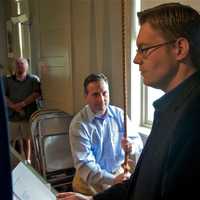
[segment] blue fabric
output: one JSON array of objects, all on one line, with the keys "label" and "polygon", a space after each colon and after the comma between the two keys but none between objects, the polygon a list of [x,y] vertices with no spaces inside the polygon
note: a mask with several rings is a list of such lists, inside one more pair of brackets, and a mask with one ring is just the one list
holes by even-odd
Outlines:
[{"label": "blue fabric", "polygon": [[11,177],[10,158],[9,154],[8,137],[7,120],[7,116],[5,107],[4,102],[4,98],[3,85],[2,87],[3,82],[1,76],[0,77],[0,176],[1,184],[0,191],[1,199],[10,200],[12,199],[12,190]]},{"label": "blue fabric", "polygon": [[[83,180],[90,184],[102,183],[107,184],[112,184],[114,178],[113,173],[118,169],[119,169],[124,160],[124,152],[121,146],[121,139],[124,134],[124,115],[122,109],[111,105],[108,107],[106,115],[103,118],[94,114],[91,110],[87,104],[74,118],[70,126],[70,142],[75,166]],[[132,153],[139,155],[142,150],[143,146],[141,139],[139,135],[133,131],[131,132],[133,129],[132,123],[127,119],[128,136],[134,144],[134,148]]]}]

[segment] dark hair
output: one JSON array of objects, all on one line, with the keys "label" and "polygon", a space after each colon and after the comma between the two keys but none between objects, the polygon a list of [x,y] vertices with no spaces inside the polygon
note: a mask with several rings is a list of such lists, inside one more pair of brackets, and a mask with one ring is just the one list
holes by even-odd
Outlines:
[{"label": "dark hair", "polygon": [[85,78],[84,83],[84,93],[87,94],[87,86],[90,84],[88,83],[94,82],[103,81],[107,83],[108,85],[108,80],[106,76],[102,73],[94,74],[93,73],[89,75]]},{"label": "dark hair", "polygon": [[190,47],[190,57],[193,64],[195,68],[199,68],[200,66],[200,16],[198,12],[196,10],[189,6],[180,4],[181,3],[166,3],[137,13],[138,17],[140,25],[141,25],[147,22],[148,23],[155,29],[161,32],[166,40],[175,40],[180,37],[183,37],[187,39],[189,43]]}]

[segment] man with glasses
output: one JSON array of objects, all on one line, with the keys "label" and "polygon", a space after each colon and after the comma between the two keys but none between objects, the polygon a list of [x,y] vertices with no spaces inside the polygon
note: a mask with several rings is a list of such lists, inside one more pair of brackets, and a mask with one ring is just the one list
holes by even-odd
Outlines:
[{"label": "man with glasses", "polygon": [[200,132],[199,128],[200,120],[200,74],[199,70],[200,66],[200,14],[192,8],[178,3],[168,3],[151,8],[138,13],[139,22],[141,26],[137,39],[138,50],[134,59],[134,63],[138,64],[144,83],[148,86],[160,89],[166,93],[153,103],[155,109],[154,118],[152,129],[146,144],[139,159],[134,173],[129,180],[125,181],[110,188],[104,192],[91,197],[86,197],[76,193],[67,193],[58,195],[58,199],[81,200],[87,199],[100,200],[107,200],[111,199],[120,200],[165,200],[178,199],[183,200],[195,199],[194,196],[199,200],[200,161]]}]

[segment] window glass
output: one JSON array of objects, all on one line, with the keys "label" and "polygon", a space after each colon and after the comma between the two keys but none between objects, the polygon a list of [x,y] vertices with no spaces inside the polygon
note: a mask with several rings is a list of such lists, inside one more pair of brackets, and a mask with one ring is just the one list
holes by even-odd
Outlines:
[{"label": "window glass", "polygon": [[146,96],[147,94],[147,102],[145,102],[145,103],[147,107],[147,114],[146,119],[147,117],[147,123],[152,123],[153,121],[154,108],[153,105],[152,105],[155,100],[161,97],[164,93],[160,90],[149,87],[147,87]]}]

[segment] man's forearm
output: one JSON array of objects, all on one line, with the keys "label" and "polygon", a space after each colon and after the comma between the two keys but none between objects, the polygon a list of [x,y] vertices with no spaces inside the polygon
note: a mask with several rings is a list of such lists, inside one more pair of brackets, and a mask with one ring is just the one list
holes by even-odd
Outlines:
[{"label": "man's forearm", "polygon": [[6,96],[5,97],[5,101],[7,105],[9,108],[13,108],[14,107],[14,103]]},{"label": "man's forearm", "polygon": [[28,105],[32,103],[39,97],[40,97],[40,93],[38,92],[33,92],[33,93],[22,101],[24,105],[24,108],[27,104]]}]

